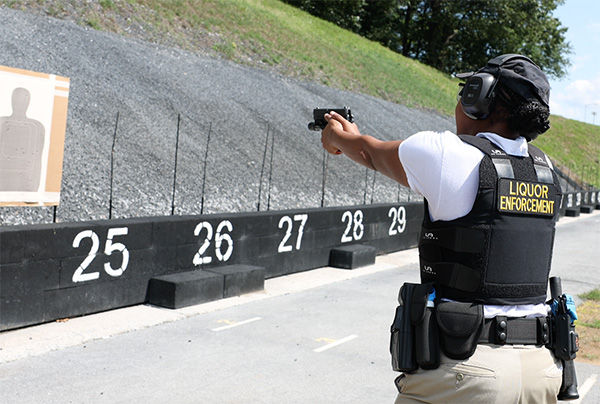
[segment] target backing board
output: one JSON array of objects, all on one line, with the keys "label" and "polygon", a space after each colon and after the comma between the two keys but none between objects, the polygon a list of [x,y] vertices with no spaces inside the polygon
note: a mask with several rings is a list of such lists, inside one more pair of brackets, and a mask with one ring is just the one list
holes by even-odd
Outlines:
[{"label": "target backing board", "polygon": [[59,204],[69,91],[70,79],[50,74],[41,73],[8,67],[0,65],[0,206],[50,206]]}]

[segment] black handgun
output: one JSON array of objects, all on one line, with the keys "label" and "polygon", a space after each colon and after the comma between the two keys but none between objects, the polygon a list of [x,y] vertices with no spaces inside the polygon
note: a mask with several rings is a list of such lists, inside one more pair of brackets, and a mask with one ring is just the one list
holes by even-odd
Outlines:
[{"label": "black handgun", "polygon": [[325,109],[317,108],[313,110],[314,121],[308,124],[308,129],[316,131],[322,130],[327,126],[327,122],[324,117],[324,115],[332,111],[336,112],[350,122],[353,122],[353,117],[351,111],[348,107],[344,107],[339,109],[333,108]]}]

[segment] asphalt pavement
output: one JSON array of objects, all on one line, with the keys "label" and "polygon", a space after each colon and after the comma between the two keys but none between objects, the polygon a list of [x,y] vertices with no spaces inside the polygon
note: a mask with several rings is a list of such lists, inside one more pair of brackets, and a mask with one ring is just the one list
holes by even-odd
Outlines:
[{"label": "asphalt pavement", "polygon": [[[12,331],[0,333],[0,403],[334,403],[392,403],[396,394],[388,349],[389,332],[399,287],[403,282],[418,280],[417,253],[414,249],[378,257],[375,265],[350,271],[328,267],[268,280],[265,285],[265,291],[176,310],[143,305]],[[562,276],[564,291],[575,295],[600,286],[600,276],[597,271],[600,260],[600,211],[577,219],[562,218],[557,229],[552,275]],[[600,403],[600,367],[576,360],[581,403]]]}]

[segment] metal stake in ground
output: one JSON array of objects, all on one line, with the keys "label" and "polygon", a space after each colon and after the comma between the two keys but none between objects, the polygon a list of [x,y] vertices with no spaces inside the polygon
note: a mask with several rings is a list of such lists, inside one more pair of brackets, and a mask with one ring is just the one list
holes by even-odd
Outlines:
[{"label": "metal stake in ground", "polygon": [[376,172],[373,173],[373,178],[371,190],[371,196],[370,203],[373,204],[374,192],[375,183],[376,179]]},{"label": "metal stake in ground", "polygon": [[206,181],[206,176],[207,164],[210,140],[212,128],[212,122],[210,122],[209,125],[209,130],[208,134],[207,139],[205,154],[203,172],[202,186],[201,197],[201,212],[199,213],[203,214],[204,202],[205,185]]},{"label": "metal stake in ground", "polygon": [[322,192],[321,207],[324,207],[325,191],[326,180],[329,154],[327,151],[323,150],[323,155],[324,153],[323,160],[323,166],[322,187]]},{"label": "metal stake in ground", "polygon": [[369,170],[367,167],[365,170],[365,185],[363,199],[363,205],[366,205],[366,201],[368,184],[368,174]]},{"label": "metal stake in ground", "polygon": [[273,166],[274,142],[275,138],[275,133],[273,133],[272,138],[270,157],[270,166],[268,184],[268,188],[267,207],[267,211],[270,211],[271,189],[272,178]]},{"label": "metal stake in ground", "polygon": [[114,155],[116,140],[117,131],[120,113],[119,110],[117,113],[114,131],[113,135],[113,139],[111,153],[111,158],[110,181],[110,185],[109,208],[109,215],[108,220],[112,219],[112,206],[113,196],[114,162]]},{"label": "metal stake in ground", "polygon": [[270,128],[267,122],[267,131],[263,156],[263,160],[262,164],[260,177],[259,184],[258,200],[257,207],[257,211],[260,211],[261,197],[262,186],[264,170],[265,166],[267,150],[268,146],[269,136],[269,130]]},{"label": "metal stake in ground", "polygon": [[176,182],[177,177],[177,173],[178,151],[179,140],[180,126],[180,114],[178,114],[177,119],[176,143],[175,150],[174,176],[173,183],[172,196],[172,200],[171,215],[174,215],[175,205]]}]

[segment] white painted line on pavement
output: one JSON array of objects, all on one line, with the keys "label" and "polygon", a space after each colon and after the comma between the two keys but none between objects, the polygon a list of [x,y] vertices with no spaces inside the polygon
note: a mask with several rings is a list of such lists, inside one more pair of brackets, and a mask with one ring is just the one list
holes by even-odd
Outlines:
[{"label": "white painted line on pavement", "polygon": [[220,327],[211,330],[216,332],[228,329],[242,325],[257,321],[263,319],[260,317],[255,317],[250,319]]},{"label": "white painted line on pavement", "polygon": [[572,401],[572,404],[579,404],[591,389],[592,387],[595,383],[598,377],[598,374],[593,374],[589,377],[588,377],[580,388],[578,388],[579,395],[579,399]]},{"label": "white painted line on pavement", "polygon": [[[227,308],[240,306],[252,302],[299,292],[345,280],[376,273],[381,271],[396,270],[405,265],[418,265],[418,250],[414,248],[376,257],[376,264],[355,269],[351,271],[336,268],[326,267],[265,280],[265,290],[209,302],[174,310],[144,304],[73,318],[66,322],[53,322],[19,329],[0,332],[0,364],[28,357],[41,355],[51,351],[63,349],[97,339],[108,338],[125,333],[161,324],[173,322],[201,314],[213,312]],[[413,280],[418,281],[418,270],[416,276]]]},{"label": "white painted line on pavement", "polygon": [[357,335],[351,335],[349,336],[341,339],[323,346],[314,350],[314,352],[318,352],[319,353],[339,345],[354,339],[358,337]]}]

